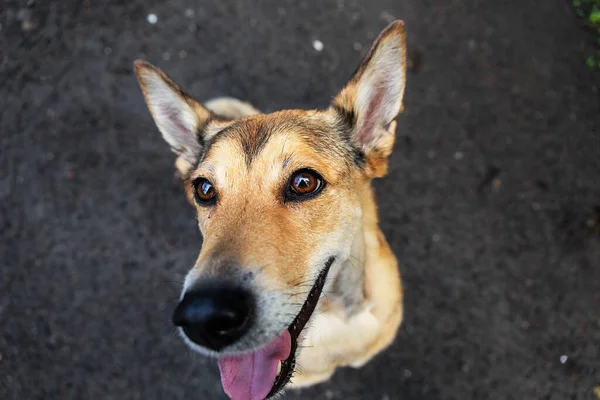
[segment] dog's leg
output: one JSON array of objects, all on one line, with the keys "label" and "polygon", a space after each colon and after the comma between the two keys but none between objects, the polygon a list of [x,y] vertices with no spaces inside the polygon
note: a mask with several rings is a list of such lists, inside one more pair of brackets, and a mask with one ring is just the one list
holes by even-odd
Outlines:
[{"label": "dog's leg", "polygon": [[219,116],[228,119],[233,120],[260,113],[261,112],[248,103],[232,97],[219,97],[210,100],[203,105],[207,108]]},{"label": "dog's leg", "polygon": [[373,314],[380,322],[381,330],[377,338],[366,348],[363,356],[354,360],[350,365],[356,368],[360,367],[393,342],[403,318],[403,293],[396,259],[383,234],[376,226],[366,238],[368,246],[378,251],[371,251],[370,254],[378,254],[379,259],[375,260],[369,259],[365,273],[367,298],[375,304],[372,310]]},{"label": "dog's leg", "polygon": [[350,366],[354,368],[360,368],[373,358],[374,356],[393,343],[396,336],[397,330],[401,323],[403,317],[402,306],[400,305],[394,312],[385,326],[384,330],[375,342],[370,347],[364,356],[351,363]]}]

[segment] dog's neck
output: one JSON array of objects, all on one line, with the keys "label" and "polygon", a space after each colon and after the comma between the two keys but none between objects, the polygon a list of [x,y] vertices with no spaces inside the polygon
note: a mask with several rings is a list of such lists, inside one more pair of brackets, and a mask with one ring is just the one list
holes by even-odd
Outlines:
[{"label": "dog's neck", "polygon": [[334,278],[328,297],[331,306],[340,311],[346,316],[352,315],[360,309],[364,301],[364,272],[365,267],[364,246],[364,236],[362,230],[355,235],[350,257],[341,264],[338,274]]},{"label": "dog's neck", "polygon": [[365,286],[365,276],[366,260],[377,259],[378,249],[377,241],[368,240],[379,233],[377,212],[373,190],[369,182],[364,188],[361,195],[362,218],[360,227],[354,237],[349,258],[343,262],[332,283],[331,290],[328,294],[329,302],[335,309],[339,310],[346,316],[350,316],[361,310],[366,303]]}]

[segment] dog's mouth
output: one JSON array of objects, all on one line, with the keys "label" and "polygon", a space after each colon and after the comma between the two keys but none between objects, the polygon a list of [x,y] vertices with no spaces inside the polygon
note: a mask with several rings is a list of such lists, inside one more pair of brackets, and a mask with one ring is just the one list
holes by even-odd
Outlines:
[{"label": "dog's mouth", "polygon": [[329,270],[335,258],[331,257],[327,261],[311,289],[301,309],[289,327],[279,336],[261,348],[251,352],[238,355],[224,356],[219,359],[219,366],[223,388],[232,400],[261,400],[272,397],[281,391],[290,380],[294,371],[298,344],[298,337],[315,310],[325,283]]}]

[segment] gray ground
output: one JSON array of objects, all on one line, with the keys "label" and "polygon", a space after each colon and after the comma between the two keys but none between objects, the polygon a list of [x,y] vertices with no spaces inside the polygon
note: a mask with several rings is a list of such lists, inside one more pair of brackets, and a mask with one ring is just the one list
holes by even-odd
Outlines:
[{"label": "gray ground", "polygon": [[[0,6],[0,399],[223,399],[215,363],[189,352],[175,334],[169,320],[184,273],[196,257],[200,241],[193,214],[173,176],[172,156],[153,124],[131,71],[132,60],[142,57],[161,66],[201,100],[225,93],[247,99],[264,109],[323,106],[340,89],[377,33],[394,17],[406,20],[413,67],[408,77],[405,110],[399,121],[399,136],[389,176],[377,182],[383,228],[400,260],[406,291],[406,318],[395,345],[361,370],[341,369],[329,383],[288,395],[292,399],[593,399],[593,387],[600,385],[600,74],[586,67],[580,43],[588,39],[566,1],[437,1],[429,0],[213,1],[18,1],[4,0]],[[325,44],[321,53],[312,49],[315,38]],[[146,22],[151,11],[159,17],[156,26]],[[18,11],[31,2],[29,12]]]}]

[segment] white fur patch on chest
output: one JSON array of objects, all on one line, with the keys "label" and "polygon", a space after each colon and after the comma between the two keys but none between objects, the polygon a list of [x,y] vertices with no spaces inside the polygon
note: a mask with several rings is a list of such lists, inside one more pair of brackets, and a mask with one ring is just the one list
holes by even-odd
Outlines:
[{"label": "white fur patch on chest", "polygon": [[358,360],[362,359],[361,355],[365,353],[366,349],[377,339],[382,327],[380,321],[372,314],[368,307],[346,319],[337,313],[329,312],[314,315],[310,322],[310,326],[301,344],[302,348],[298,355],[297,362],[301,368],[308,371],[331,368],[332,364],[339,365],[353,365]]}]

